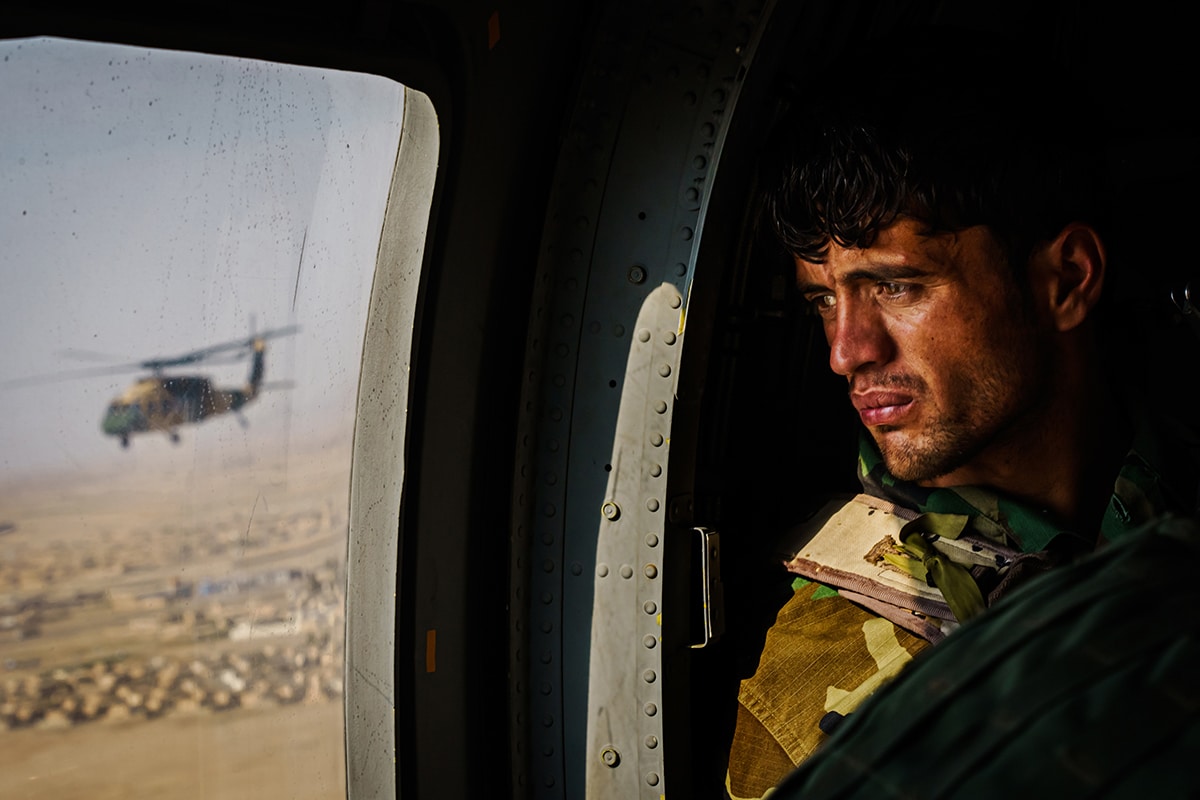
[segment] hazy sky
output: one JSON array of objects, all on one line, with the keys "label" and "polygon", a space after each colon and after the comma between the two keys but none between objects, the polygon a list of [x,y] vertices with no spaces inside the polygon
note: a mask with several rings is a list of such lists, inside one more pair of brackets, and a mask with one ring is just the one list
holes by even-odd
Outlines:
[{"label": "hazy sky", "polygon": [[[158,459],[186,464],[203,447],[234,455],[326,437],[336,428],[349,435],[370,282],[402,118],[403,88],[382,78],[224,58],[48,39],[0,41],[0,276],[0,475]],[[229,415],[180,429],[181,444],[173,447],[162,434],[135,435],[127,452],[99,429],[108,402],[145,371],[13,387],[3,383],[34,376],[167,357],[249,335],[251,323],[259,330],[299,324],[300,333],[267,344],[266,381],[290,381],[295,388],[265,393],[245,409],[246,429]],[[249,363],[182,367],[171,372],[207,376],[226,388],[245,384]],[[103,357],[82,361],[84,351]]]}]

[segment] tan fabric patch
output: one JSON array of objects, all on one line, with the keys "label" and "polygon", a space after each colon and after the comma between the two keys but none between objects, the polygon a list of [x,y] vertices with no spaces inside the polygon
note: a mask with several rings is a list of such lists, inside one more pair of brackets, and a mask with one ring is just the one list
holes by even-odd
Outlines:
[{"label": "tan fabric patch", "polygon": [[730,756],[729,789],[733,797],[760,798],[793,768],[816,750],[826,737],[818,726],[831,701],[834,709],[846,714],[897,672],[928,643],[838,596],[812,597],[821,587],[815,584],[801,588],[781,610],[767,636],[757,672],[741,684],[737,724]]},{"label": "tan fabric patch", "polygon": [[877,618],[863,622],[862,630],[866,647],[876,663],[877,671],[862,683],[850,690],[833,686],[827,687],[825,711],[835,711],[844,716],[852,712],[873,692],[897,674],[913,658],[899,642],[896,635],[897,627],[885,619]]}]

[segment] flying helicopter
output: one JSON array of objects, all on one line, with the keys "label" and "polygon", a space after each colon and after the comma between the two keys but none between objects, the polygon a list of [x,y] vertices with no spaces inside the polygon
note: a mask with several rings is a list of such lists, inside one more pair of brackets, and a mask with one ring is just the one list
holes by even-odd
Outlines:
[{"label": "flying helicopter", "polygon": [[[165,432],[173,443],[179,443],[178,426],[197,423],[214,415],[238,411],[257,397],[263,385],[266,342],[268,338],[293,334],[298,328],[292,326],[264,332],[250,337],[195,350],[175,357],[151,359],[138,363],[139,368],[152,370],[153,374],[138,380],[112,400],[101,423],[103,433],[119,438],[122,448],[128,448],[131,434],[156,431]],[[172,367],[203,362],[217,357],[231,355],[239,360],[249,352],[253,354],[250,371],[246,384],[239,388],[218,388],[207,377],[188,375],[164,375],[163,370]]]},{"label": "flying helicopter", "polygon": [[[61,372],[0,383],[9,388],[147,369],[152,373],[137,380],[110,401],[101,423],[101,431],[118,438],[123,448],[128,448],[132,434],[163,431],[174,444],[181,440],[177,428],[224,413],[237,412],[256,398],[264,388],[266,340],[293,334],[299,330],[298,326],[289,326],[252,334],[247,337],[201,348],[171,357],[151,358],[137,362]],[[246,383],[243,387],[219,388],[207,376],[168,374],[164,370],[184,365],[226,363],[239,361],[252,354],[250,370]],[[283,388],[284,383],[271,388]]]}]

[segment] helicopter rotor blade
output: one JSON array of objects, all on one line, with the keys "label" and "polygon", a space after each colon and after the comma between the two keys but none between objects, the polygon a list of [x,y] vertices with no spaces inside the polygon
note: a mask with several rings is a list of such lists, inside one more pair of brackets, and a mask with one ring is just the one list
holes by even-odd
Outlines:
[{"label": "helicopter rotor blade", "polygon": [[[261,332],[256,335],[195,350],[175,357],[150,359],[138,362],[129,362],[54,372],[0,381],[0,389],[17,388],[94,377],[100,377],[144,370],[160,373],[165,368],[203,362],[214,364],[230,364],[245,360],[256,341],[270,339],[293,334],[300,330],[300,326],[292,325]],[[104,358],[103,354],[85,350],[65,350],[59,354],[89,360]]]},{"label": "helicopter rotor blade", "polygon": [[141,366],[146,369],[159,370],[168,367],[178,366],[210,360],[214,355],[234,351],[243,351],[252,347],[256,341],[294,334],[299,330],[299,326],[292,325],[286,327],[265,331],[256,335],[195,350],[172,358],[152,359],[141,362]]},{"label": "helicopter rotor blade", "polygon": [[79,348],[66,348],[55,351],[56,355],[75,361],[101,363],[106,365],[121,364],[131,361],[127,355],[117,355]]},{"label": "helicopter rotor blade", "polygon": [[6,389],[48,384],[92,377],[102,377],[135,371],[142,368],[140,364],[133,363],[100,367],[76,369],[0,381],[0,388]]}]

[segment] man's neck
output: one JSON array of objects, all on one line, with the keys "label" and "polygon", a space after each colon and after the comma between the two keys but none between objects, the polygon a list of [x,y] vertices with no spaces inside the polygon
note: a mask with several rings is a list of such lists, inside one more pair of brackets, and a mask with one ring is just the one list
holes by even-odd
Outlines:
[{"label": "man's neck", "polygon": [[965,466],[923,484],[934,488],[972,485],[989,487],[1053,515],[1060,523],[1081,533],[1096,531],[1113,490],[1113,482],[1131,442],[1132,428],[1125,412],[1094,373],[1076,384],[1087,391],[1060,391],[1051,395],[1056,398],[1049,406],[1034,411]]}]

